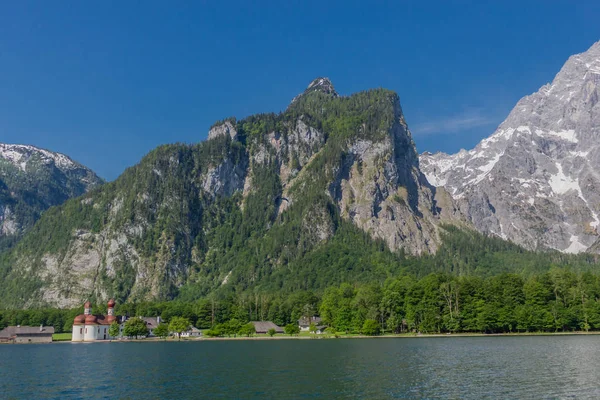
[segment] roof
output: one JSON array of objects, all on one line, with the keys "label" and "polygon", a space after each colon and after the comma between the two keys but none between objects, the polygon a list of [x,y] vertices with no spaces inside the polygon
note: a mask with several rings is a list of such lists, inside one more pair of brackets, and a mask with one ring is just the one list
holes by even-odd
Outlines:
[{"label": "roof", "polygon": [[187,332],[194,333],[202,333],[202,331],[197,328],[192,326]]},{"label": "roof", "polygon": [[159,323],[157,319],[157,317],[140,317],[146,324],[148,328],[152,330],[158,327]]},{"label": "roof", "polygon": [[[93,316],[91,315],[79,314],[81,315],[76,316],[74,320],[74,324],[79,325],[111,325],[113,321],[117,321],[117,318],[113,316],[110,318],[112,316],[100,315],[93,315],[94,318],[95,316],[95,322],[88,322],[88,317],[89,317]],[[84,318],[84,322],[79,322],[78,319],[83,316]]]},{"label": "roof", "polygon": [[0,331],[0,338],[12,338],[16,336],[22,336],[43,334],[50,335],[54,334],[55,330],[53,326],[34,327],[30,326],[10,326]]},{"label": "roof", "polygon": [[322,321],[322,319],[321,318],[317,316],[312,316],[314,317],[303,317],[298,320],[298,324],[301,326],[308,326],[312,323],[313,323],[317,325],[321,323]]},{"label": "roof", "polygon": [[270,321],[252,321],[251,323],[253,324],[257,333],[267,333],[270,329],[274,329],[278,333],[284,333],[284,329],[280,327]]}]

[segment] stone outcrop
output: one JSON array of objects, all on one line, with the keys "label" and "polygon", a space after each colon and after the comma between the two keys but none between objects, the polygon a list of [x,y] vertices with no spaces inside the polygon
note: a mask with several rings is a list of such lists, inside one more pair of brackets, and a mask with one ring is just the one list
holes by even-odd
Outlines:
[{"label": "stone outcrop", "polygon": [[393,252],[401,249],[413,254],[434,253],[440,244],[439,225],[446,223],[466,225],[465,220],[445,191],[431,186],[419,168],[418,155],[410,132],[404,119],[399,102],[395,103],[395,118],[390,131],[380,140],[363,139],[352,144],[343,164],[339,170],[336,179],[330,187],[331,194],[338,202],[342,216],[369,233],[375,238],[384,240]]},{"label": "stone outcrop", "polygon": [[212,127],[209,131],[208,136],[208,140],[210,140],[222,136],[228,135],[234,141],[237,137],[237,132],[236,128],[232,122],[233,121],[226,121],[216,125]]}]

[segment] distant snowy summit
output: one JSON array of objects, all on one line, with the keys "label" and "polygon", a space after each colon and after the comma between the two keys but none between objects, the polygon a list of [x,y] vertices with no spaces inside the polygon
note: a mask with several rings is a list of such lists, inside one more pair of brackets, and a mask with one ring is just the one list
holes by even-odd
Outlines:
[{"label": "distant snowy summit", "polygon": [[570,57],[551,84],[545,85],[537,92],[520,100],[506,119],[490,137],[482,141],[471,151],[462,150],[454,155],[423,153],[420,157],[420,166],[431,184],[445,187],[458,202],[461,209],[480,231],[499,236],[534,250],[554,249],[569,253],[577,253],[598,247],[600,220],[600,77],[600,42],[596,42],[587,52]]},{"label": "distant snowy summit", "polygon": [[53,206],[61,204],[68,199],[85,193],[103,182],[93,171],[74,161],[65,155],[28,145],[8,144],[0,143],[0,250],[10,245],[17,238],[33,225],[45,210]]},{"label": "distant snowy summit", "polygon": [[78,166],[70,158],[63,154],[52,152],[28,145],[24,145],[6,144],[0,143],[0,158],[11,163],[26,173],[27,169],[27,165],[31,160],[40,161],[46,164],[54,163],[57,167],[66,169],[69,168],[75,168]]}]

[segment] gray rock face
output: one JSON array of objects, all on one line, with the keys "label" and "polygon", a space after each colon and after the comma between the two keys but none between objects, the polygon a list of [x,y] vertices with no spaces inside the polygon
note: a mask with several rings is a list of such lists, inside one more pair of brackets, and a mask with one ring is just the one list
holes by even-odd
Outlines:
[{"label": "gray rock face", "polygon": [[225,121],[224,123],[214,126],[209,130],[208,137],[209,140],[220,136],[229,135],[233,141],[237,138],[237,131],[234,125],[229,121]]},{"label": "gray rock face", "polygon": [[203,182],[202,187],[205,192],[213,197],[220,196],[230,196],[237,191],[243,189],[247,171],[248,161],[245,159],[235,164],[231,159],[227,158],[221,162],[218,166],[209,169],[209,170],[203,177]]},{"label": "gray rock face", "polygon": [[520,100],[510,114],[493,135],[479,143],[472,151],[462,150],[454,155],[425,153],[420,157],[422,169],[432,185],[445,187],[459,204],[460,208],[480,231],[497,235],[531,249],[555,249],[568,253],[584,252],[597,241],[600,224],[600,77],[600,41],[584,53],[570,57],[551,84],[545,85],[537,92]]},{"label": "gray rock face", "polygon": [[341,215],[363,230],[370,233],[372,237],[384,240],[392,251],[402,249],[412,254],[435,253],[440,245],[439,225],[445,223],[464,224],[465,220],[443,188],[437,189],[429,184],[419,168],[419,160],[411,134],[407,126],[398,102],[395,108],[395,120],[391,129],[383,140],[374,141],[365,139],[352,144],[345,162],[338,172],[336,181],[330,187],[331,196],[337,200],[341,211]]}]

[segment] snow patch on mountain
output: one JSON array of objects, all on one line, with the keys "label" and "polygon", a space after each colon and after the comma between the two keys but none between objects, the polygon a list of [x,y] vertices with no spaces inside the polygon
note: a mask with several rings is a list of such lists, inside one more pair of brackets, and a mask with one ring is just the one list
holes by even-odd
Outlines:
[{"label": "snow patch on mountain", "polygon": [[62,154],[52,152],[29,145],[24,145],[4,144],[0,143],[0,157],[18,167],[22,171],[26,172],[29,161],[37,157],[42,162],[46,164],[54,163],[59,168],[64,169],[75,168],[78,166],[70,158]]},{"label": "snow patch on mountain", "polygon": [[583,244],[579,241],[579,237],[574,235],[571,235],[570,240],[570,245],[564,251],[565,253],[574,254],[575,254],[586,251],[589,246]]},{"label": "snow patch on mountain", "polygon": [[557,173],[550,176],[549,180],[549,184],[555,194],[565,194],[571,190],[575,190],[582,199],[583,195],[580,188],[578,180],[568,176],[564,172],[561,164],[556,163]]},{"label": "snow patch on mountain", "polygon": [[536,133],[541,136],[552,136],[563,139],[564,140],[573,143],[578,143],[578,139],[577,138],[574,130],[570,129],[557,132],[551,130],[549,131],[544,132],[543,130],[538,129],[537,128]]}]

